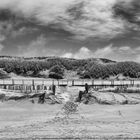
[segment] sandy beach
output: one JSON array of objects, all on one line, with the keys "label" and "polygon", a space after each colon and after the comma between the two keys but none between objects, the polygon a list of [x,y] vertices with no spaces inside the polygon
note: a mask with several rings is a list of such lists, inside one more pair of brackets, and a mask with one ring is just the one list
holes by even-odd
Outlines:
[{"label": "sandy beach", "polygon": [[14,101],[0,102],[0,139],[22,139],[20,138],[27,139],[56,139],[75,139],[73,138],[89,139],[140,139],[140,104],[134,105],[99,105],[97,104],[89,105],[79,104],[79,111],[77,114],[71,115],[70,119],[67,120],[60,118],[55,119],[56,114],[60,111],[63,105],[53,105],[43,104],[41,105],[37,103],[33,104],[28,100],[22,100],[20,101]]}]

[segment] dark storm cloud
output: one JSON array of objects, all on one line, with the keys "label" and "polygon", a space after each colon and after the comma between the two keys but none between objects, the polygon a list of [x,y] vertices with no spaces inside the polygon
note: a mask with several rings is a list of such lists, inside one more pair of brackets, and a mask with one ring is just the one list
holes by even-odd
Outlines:
[{"label": "dark storm cloud", "polygon": [[79,20],[85,18],[84,15],[84,11],[83,11],[85,4],[85,2],[79,2],[79,3],[71,5],[66,11],[71,17],[73,20]]},{"label": "dark storm cloud", "polygon": [[122,19],[127,21],[128,22],[132,24],[135,24],[140,25],[140,1],[138,0],[130,0],[128,1],[121,1],[118,3],[113,7],[114,9],[114,16],[122,18]]},{"label": "dark storm cloud", "polygon": [[[30,21],[34,21],[35,24],[38,24],[44,26],[55,25],[52,27],[56,28],[54,29],[59,28],[64,31],[71,33],[73,38],[76,39],[84,40],[91,37],[96,38],[111,38],[121,34],[125,32],[124,24],[123,21],[117,19],[117,21],[112,15],[112,7],[116,2],[116,0],[96,0],[92,1],[86,0],[59,0],[59,4],[57,0],[26,0],[22,1],[16,0],[6,0],[4,1],[0,1],[0,9],[6,9],[10,10],[11,13],[15,14],[17,18],[21,17],[25,19]],[[3,20],[8,18],[7,14],[11,15],[8,13],[1,13],[3,14],[2,19]]]},{"label": "dark storm cloud", "polygon": [[4,1],[0,0],[0,22],[4,22],[6,21],[10,22],[13,29],[18,31],[19,28],[23,28],[23,26],[27,27],[29,25],[36,26],[34,27],[40,29],[45,27],[54,30],[61,33],[62,32],[67,34],[65,35],[70,35],[74,39],[85,40],[89,38],[94,38],[109,39],[114,38],[118,36],[126,34],[130,29],[134,28],[133,24],[140,24],[140,14],[139,10],[140,6],[140,2],[137,0],[93,0],[95,1],[87,0],[59,0],[59,4],[56,0],[46,0],[48,1],[40,0],[26,0],[22,1],[16,0],[6,0]]},{"label": "dark storm cloud", "polygon": [[12,14],[9,10],[5,9],[1,10],[0,11],[0,21],[7,21],[11,19],[14,19],[15,17],[16,16]]}]

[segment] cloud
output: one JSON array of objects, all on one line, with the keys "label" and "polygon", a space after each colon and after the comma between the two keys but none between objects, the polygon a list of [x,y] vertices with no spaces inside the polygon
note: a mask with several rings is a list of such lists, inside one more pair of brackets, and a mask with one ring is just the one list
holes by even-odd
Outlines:
[{"label": "cloud", "polygon": [[90,58],[92,55],[91,51],[86,47],[81,47],[79,51],[73,56],[78,59],[78,58],[82,59],[86,58]]},{"label": "cloud", "polygon": [[108,39],[116,37],[116,36],[125,32],[124,22],[122,20],[114,18],[113,16],[113,12],[112,7],[116,2],[116,0],[105,0],[101,1],[99,0],[95,0],[93,1],[85,1],[85,5],[83,7],[83,12],[82,16],[84,16],[79,20],[75,20],[71,22],[71,26],[68,25],[67,28],[71,30],[75,34],[78,39],[84,39],[92,37],[97,38],[104,38]]},{"label": "cloud", "polygon": [[92,53],[91,50],[90,50],[86,47],[81,47],[76,53],[68,52],[62,55],[62,57],[69,58],[82,59],[88,58],[92,57]]},{"label": "cloud", "polygon": [[[84,47],[80,48],[77,52],[67,52],[63,54],[57,50],[54,49],[49,46],[48,39],[44,38],[45,34],[47,37],[60,35],[60,31],[63,35],[65,40],[70,37],[78,42],[83,42],[80,44],[87,44],[82,41],[88,42],[92,41],[96,43],[96,39],[100,42],[109,42],[108,40],[126,35],[133,30],[140,32],[140,4],[139,0],[58,0],[40,0],[0,0],[0,44],[4,41],[10,44],[14,44],[16,47],[18,41],[12,42],[13,37],[15,40],[17,36],[25,35],[30,33],[34,33],[34,29],[41,29],[37,34],[44,34],[44,36],[39,37],[35,40],[30,42],[27,46],[25,45],[19,45],[18,50],[20,54],[27,56],[51,55],[56,55],[58,54],[64,57],[75,58],[101,57],[103,57],[118,60],[134,60],[138,61],[139,59],[138,52],[139,54],[139,47],[133,50],[131,46],[125,46],[119,47],[112,45],[107,46],[93,50],[92,48]],[[134,36],[138,43],[139,37],[138,39],[139,33]],[[9,42],[6,40],[9,36]],[[135,42],[132,43],[136,46]],[[134,35],[134,31],[132,34]],[[33,27],[33,29],[30,28]]]},{"label": "cloud", "polygon": [[103,48],[98,48],[98,49],[94,51],[89,49],[86,47],[81,47],[78,51],[74,53],[68,52],[62,55],[62,57],[71,58],[81,59],[92,58],[106,58],[111,60],[120,61],[133,61],[140,62],[140,58],[139,53],[140,55],[140,47],[132,48],[129,46],[114,47],[113,44],[111,44]]},{"label": "cloud", "polygon": [[100,49],[98,49],[93,53],[94,57],[102,58],[106,58],[119,61],[133,61],[140,62],[140,56],[139,58],[140,51],[140,47],[133,48],[129,46],[115,47],[112,44],[110,45]]},{"label": "cloud", "polygon": [[0,34],[0,42],[4,41],[6,38],[3,34]]},{"label": "cloud", "polygon": [[114,10],[114,16],[118,17],[120,20],[120,18],[125,21],[126,21],[126,22],[129,27],[130,28],[137,31],[138,29],[139,31],[140,17],[140,1],[138,0],[130,0],[124,1],[126,0],[119,0],[117,4],[116,5],[115,4],[113,8]]},{"label": "cloud", "polygon": [[35,33],[39,30],[37,28],[31,27],[26,27],[24,26],[16,30],[12,29],[14,30],[11,30],[10,35],[12,38],[15,38],[19,36],[28,35],[34,33]]},{"label": "cloud", "polygon": [[55,49],[55,50],[49,48],[48,41],[42,34],[41,36],[39,36],[36,40],[32,41],[27,45],[18,46],[18,53],[20,56],[29,57],[44,56],[49,56],[53,55],[53,56],[57,55],[58,52],[59,54],[59,49]]},{"label": "cloud", "polygon": [[0,54],[3,49],[4,47],[1,43],[0,46]]},{"label": "cloud", "polygon": [[4,41],[4,39],[5,41],[7,37],[12,30],[13,26],[12,28],[12,24],[6,21],[2,22],[0,22],[0,42]]},{"label": "cloud", "polygon": [[112,48],[112,44],[110,45],[100,49],[98,49],[93,53],[94,55],[94,57],[100,58],[100,57],[104,58],[105,57],[110,56],[110,53],[111,55],[114,51],[114,48]]},{"label": "cloud", "polygon": [[[127,22],[121,18],[119,18],[114,16],[114,11],[113,7],[118,3],[118,0],[58,0],[45,0],[21,0],[23,1],[15,0],[0,0],[0,8],[1,10],[6,9],[11,10],[9,11],[17,16],[15,17],[22,17],[29,21],[33,22],[42,26],[46,26],[46,27],[51,25],[52,28],[59,29],[59,28],[69,32],[73,34],[73,38],[76,39],[84,40],[88,38],[97,38],[108,39],[113,38],[126,32],[127,32]],[[130,0],[127,0],[129,1],[125,3],[130,3]]]},{"label": "cloud", "polygon": [[69,52],[64,54],[60,57],[69,58],[73,58],[74,57],[72,53]]}]

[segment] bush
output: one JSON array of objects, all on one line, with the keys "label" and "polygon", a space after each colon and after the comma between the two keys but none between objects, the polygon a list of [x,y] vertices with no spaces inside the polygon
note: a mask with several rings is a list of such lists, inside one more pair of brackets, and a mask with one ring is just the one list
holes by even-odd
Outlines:
[{"label": "bush", "polygon": [[62,66],[56,65],[52,67],[49,72],[49,78],[60,79],[62,79],[64,75],[64,68]]},{"label": "bush", "polygon": [[63,75],[57,73],[51,72],[49,74],[49,78],[58,79],[63,79]]},{"label": "bush", "polygon": [[6,72],[2,70],[0,70],[0,79],[10,78]]},{"label": "bush", "polygon": [[54,66],[50,69],[50,73],[51,72],[63,75],[64,74],[64,70],[63,66],[56,65]]},{"label": "bush", "polygon": [[102,64],[94,63],[90,63],[86,66],[85,71],[84,73],[80,72],[78,73],[82,78],[86,78],[90,77],[96,79],[102,78],[103,79],[109,78],[111,76],[116,76],[120,74],[122,74],[124,76],[132,78],[139,78],[140,76],[140,64],[135,62],[118,62],[118,63]]},{"label": "bush", "polygon": [[90,69],[89,67],[89,72],[92,78],[97,79],[101,78],[104,79],[109,77],[109,72],[106,66],[99,64],[94,64]]},{"label": "bush", "polygon": [[80,74],[80,78],[83,79],[90,79],[91,78],[91,74],[89,72],[85,71],[86,72],[78,73]]}]

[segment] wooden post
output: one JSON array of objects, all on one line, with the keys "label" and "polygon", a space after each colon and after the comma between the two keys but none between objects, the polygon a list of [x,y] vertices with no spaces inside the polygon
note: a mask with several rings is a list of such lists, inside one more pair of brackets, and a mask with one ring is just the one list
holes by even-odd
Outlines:
[{"label": "wooden post", "polygon": [[22,80],[22,92],[25,93],[26,91],[25,85],[24,84],[24,80]]},{"label": "wooden post", "polygon": [[31,93],[32,91],[32,85],[28,85],[28,93]]},{"label": "wooden post", "polygon": [[94,80],[92,80],[92,86],[94,86]]},{"label": "wooden post", "polygon": [[6,85],[4,85],[4,89],[6,89]]},{"label": "wooden post", "polygon": [[111,87],[114,87],[114,80],[111,80]]},{"label": "wooden post", "polygon": [[45,90],[47,90],[47,86],[45,84],[44,89]]},{"label": "wooden post", "polygon": [[44,84],[44,80],[42,80],[42,86]]},{"label": "wooden post", "polygon": [[85,85],[85,80],[83,78],[82,83],[81,85]]},{"label": "wooden post", "polygon": [[33,90],[35,90],[34,78],[32,81]]},{"label": "wooden post", "polygon": [[20,85],[20,91],[22,94],[22,85]]},{"label": "wooden post", "polygon": [[14,85],[14,79],[12,79],[12,85]]},{"label": "wooden post", "polygon": [[72,80],[72,86],[74,86],[74,80]]},{"label": "wooden post", "polygon": [[38,91],[40,87],[39,86],[38,84],[37,86],[37,91]]}]

